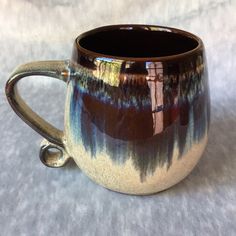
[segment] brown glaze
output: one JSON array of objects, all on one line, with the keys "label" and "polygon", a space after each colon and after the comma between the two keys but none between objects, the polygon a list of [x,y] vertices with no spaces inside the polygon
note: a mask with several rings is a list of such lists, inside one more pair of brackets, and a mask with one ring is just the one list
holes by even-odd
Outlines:
[{"label": "brown glaze", "polygon": [[[198,143],[206,135],[209,124],[209,99],[204,50],[201,40],[189,33],[172,29],[154,27],[150,30],[143,26],[116,26],[102,28],[88,32],[79,37],[75,42],[72,60],[76,65],[81,65],[90,72],[83,75],[77,74],[70,82],[73,88],[70,111],[71,117],[70,123],[72,132],[77,143],[82,139],[82,144],[92,157],[96,158],[99,152],[104,149],[115,163],[125,163],[131,156],[135,167],[140,173],[140,178],[143,182],[147,176],[153,174],[158,166],[171,166],[175,145],[177,145],[180,158],[189,150],[194,143]],[[100,47],[100,44],[93,46],[92,41],[101,40],[115,30],[115,34]],[[151,31],[151,37],[147,42],[145,38],[138,38],[128,32],[139,31],[138,35],[146,37],[145,33]],[[119,65],[115,75],[111,75],[106,71],[112,71],[113,65]],[[177,46],[170,45],[172,52],[180,54],[170,55],[169,44],[177,41]],[[76,109],[81,109],[77,118],[73,118]],[[120,41],[120,37],[116,39],[120,32],[124,42]],[[111,54],[102,54],[97,52],[101,50]],[[81,132],[76,131],[80,125],[81,122]],[[155,37],[161,40],[151,42]],[[144,44],[135,42],[142,39]],[[181,39],[186,45],[179,44]],[[109,40],[111,42],[106,49]],[[106,34],[100,33],[105,30]],[[119,55],[129,55],[124,57]],[[96,52],[90,50],[97,50]]]}]

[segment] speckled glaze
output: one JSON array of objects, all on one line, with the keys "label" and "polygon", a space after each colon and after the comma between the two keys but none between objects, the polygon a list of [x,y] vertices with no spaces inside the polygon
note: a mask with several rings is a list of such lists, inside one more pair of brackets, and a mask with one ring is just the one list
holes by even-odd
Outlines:
[{"label": "speckled glaze", "polygon": [[[73,158],[82,171],[96,182],[112,190],[132,194],[151,194],[168,188],[186,177],[194,167],[200,158],[207,143],[210,114],[210,105],[206,61],[203,43],[199,38],[189,33],[175,29],[156,26],[136,25],[120,25],[99,28],[88,32],[78,37],[74,43],[72,60],[62,63],[55,76],[67,82],[67,95],[65,109],[65,131],[57,134],[53,133],[60,140],[56,143],[54,138],[48,139],[51,134],[45,135],[46,131],[40,133],[47,139],[42,142],[40,157],[45,165],[57,167],[64,165],[69,158]],[[171,54],[171,48],[169,53],[161,52],[156,56],[145,54],[145,49],[142,48],[142,56],[138,58],[139,54],[130,56],[124,55],[112,55],[97,51],[88,50],[82,44],[83,39],[97,33],[111,30],[120,30],[144,32],[161,32],[166,38],[170,34],[181,35],[192,40],[195,46],[190,49]],[[49,153],[51,147],[57,148],[60,153]],[[31,126],[39,132],[34,124],[31,118]],[[8,98],[13,95],[8,87]],[[158,42],[153,44],[153,48],[158,47]],[[12,106],[11,97],[9,101]]]}]

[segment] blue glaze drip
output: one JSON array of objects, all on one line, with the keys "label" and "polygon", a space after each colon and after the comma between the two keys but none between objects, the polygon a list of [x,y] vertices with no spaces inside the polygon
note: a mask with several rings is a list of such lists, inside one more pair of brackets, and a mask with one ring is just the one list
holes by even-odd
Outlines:
[{"label": "blue glaze drip", "polygon": [[[177,105],[172,103],[171,93],[172,89],[168,82],[164,82],[163,93],[165,102],[163,106],[156,111],[152,111],[149,88],[115,87],[107,85],[102,81],[98,81],[94,78],[88,75],[78,76],[69,82],[72,87],[70,103],[70,122],[72,134],[75,143],[83,145],[92,158],[96,158],[97,153],[105,150],[114,162],[118,164],[122,164],[131,156],[135,168],[140,171],[140,177],[141,181],[145,181],[145,177],[149,174],[153,174],[157,166],[164,166],[167,162],[167,168],[171,167],[174,147],[175,143],[179,150],[179,159],[190,149],[193,144],[200,142],[207,132],[209,124],[209,96],[207,88],[207,81],[206,74],[195,74],[187,80],[178,82],[181,87]],[[125,133],[120,133],[124,129],[123,125],[127,116],[134,114],[133,116],[134,120],[145,113],[142,129],[149,135],[147,137],[135,139],[131,138],[123,138]],[[164,131],[154,135],[146,130],[151,128],[147,126],[150,122],[145,123],[147,119],[152,120],[152,112],[160,112],[163,111]],[[169,121],[168,117],[171,109],[178,109],[178,117],[173,121]],[[105,113],[109,110],[116,112],[115,121],[107,118],[113,117],[113,113]],[[131,125],[124,128],[128,130],[132,128],[132,123],[128,123]],[[108,127],[112,121],[115,125],[112,127]],[[113,130],[112,135],[106,130]],[[100,110],[94,111],[99,108]],[[137,111],[141,112],[136,114]]]}]

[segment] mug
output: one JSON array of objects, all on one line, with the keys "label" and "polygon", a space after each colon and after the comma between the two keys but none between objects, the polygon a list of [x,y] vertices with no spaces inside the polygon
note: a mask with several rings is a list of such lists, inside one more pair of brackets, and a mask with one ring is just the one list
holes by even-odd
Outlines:
[{"label": "mug", "polygon": [[[200,38],[188,32],[174,28],[150,25],[114,25],[97,28],[84,33],[77,37],[74,43],[72,56],[70,60],[32,62],[18,67],[12,74],[6,85],[6,96],[12,108],[24,121],[45,138],[41,144],[40,159],[48,167],[61,167],[72,157],[80,169],[95,182],[109,189],[124,193],[142,195],[151,194],[169,188],[187,176],[198,162],[207,144],[210,114],[210,105],[207,68],[204,45]],[[17,82],[25,76],[39,75],[53,77],[66,82],[67,90],[65,108],[64,131],[59,130],[44,120],[29,108],[17,92]]]}]

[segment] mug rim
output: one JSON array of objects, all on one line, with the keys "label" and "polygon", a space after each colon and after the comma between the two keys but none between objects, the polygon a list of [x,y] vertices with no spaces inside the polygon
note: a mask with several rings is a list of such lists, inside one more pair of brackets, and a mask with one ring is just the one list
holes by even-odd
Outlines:
[{"label": "mug rim", "polygon": [[[164,61],[180,59],[187,56],[190,56],[202,49],[204,48],[203,42],[200,37],[194,34],[187,31],[172,27],[162,26],[158,25],[138,24],[116,24],[114,25],[107,25],[95,28],[91,30],[89,30],[83,33],[76,37],[75,42],[76,45],[79,51],[89,56],[95,57],[108,58],[116,60],[133,61]],[[196,42],[197,42],[197,46],[192,49],[182,53],[165,56],[147,57],[138,57],[118,56],[106,54],[101,53],[87,49],[82,46],[81,47],[80,40],[83,38],[89,35],[99,32],[117,29],[135,30],[139,29],[137,28],[145,30],[149,30],[156,31],[161,31],[178,34],[192,39]]]}]

